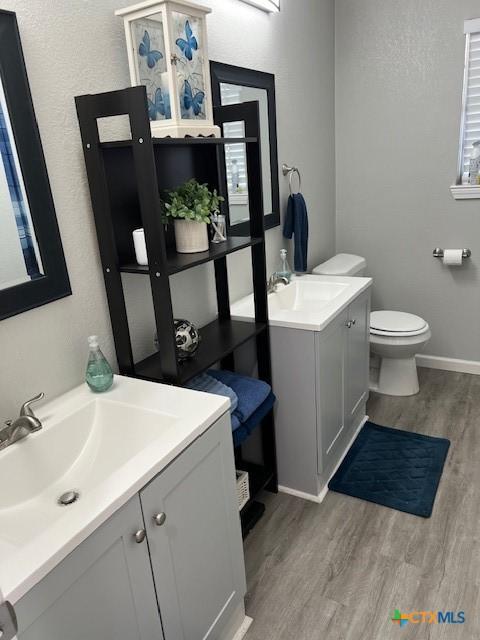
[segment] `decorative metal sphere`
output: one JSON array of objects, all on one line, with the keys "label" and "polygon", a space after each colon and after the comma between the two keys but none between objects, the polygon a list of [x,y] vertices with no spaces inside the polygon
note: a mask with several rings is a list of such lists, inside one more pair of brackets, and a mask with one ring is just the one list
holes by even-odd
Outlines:
[{"label": "decorative metal sphere", "polygon": [[[195,325],[189,321],[184,319],[174,319],[177,359],[180,361],[185,360],[194,356],[200,344],[201,337]],[[156,332],[154,338],[155,347],[158,351],[158,337]]]},{"label": "decorative metal sphere", "polygon": [[200,335],[195,325],[189,321],[184,319],[174,319],[177,354],[179,361],[193,357],[200,345]]}]

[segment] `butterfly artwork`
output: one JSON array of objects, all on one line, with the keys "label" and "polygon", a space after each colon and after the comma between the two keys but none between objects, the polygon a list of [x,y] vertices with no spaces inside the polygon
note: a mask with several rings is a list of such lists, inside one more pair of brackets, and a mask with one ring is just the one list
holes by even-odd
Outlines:
[{"label": "butterfly artwork", "polygon": [[193,50],[198,50],[198,43],[196,38],[193,34],[193,32],[188,19],[185,23],[185,38],[179,38],[176,40],[176,44],[184,54],[186,58],[191,62],[193,58]]},{"label": "butterfly artwork", "polygon": [[157,120],[157,115],[161,115],[167,119],[171,118],[170,98],[168,93],[163,93],[161,88],[157,88],[154,97],[153,101],[148,97],[148,107],[149,117],[151,121]]},{"label": "butterfly artwork", "polygon": [[197,116],[201,113],[203,104],[205,97],[205,92],[199,90],[194,95],[190,82],[187,80],[185,80],[184,85],[183,102],[184,108],[188,111],[192,109],[195,116]]},{"label": "butterfly artwork", "polygon": [[151,48],[150,36],[147,30],[145,30],[142,40],[139,45],[138,52],[140,56],[145,58],[149,69],[153,69],[159,60],[163,59],[163,54],[159,51]]}]

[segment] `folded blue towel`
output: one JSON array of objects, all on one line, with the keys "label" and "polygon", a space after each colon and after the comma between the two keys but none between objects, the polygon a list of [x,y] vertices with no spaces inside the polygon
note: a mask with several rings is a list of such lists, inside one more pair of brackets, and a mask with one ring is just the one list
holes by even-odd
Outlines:
[{"label": "folded blue towel", "polygon": [[239,422],[235,428],[234,423],[236,416],[232,414],[232,426],[234,447],[240,446],[260,424],[263,419],[273,407],[277,397],[271,391],[266,399],[255,411],[248,420],[241,424]]},{"label": "folded blue towel", "polygon": [[213,394],[221,395],[230,399],[231,404],[230,409],[230,413],[233,413],[238,404],[238,398],[236,393],[231,388],[215,378],[205,373],[202,373],[191,380],[184,386],[187,388]]},{"label": "folded blue towel", "polygon": [[286,215],[284,223],[283,233],[284,237],[290,239],[294,236],[294,268],[295,272],[303,272],[307,271],[308,242],[309,227],[308,222],[308,216],[306,204],[302,194],[298,193],[289,196]]},{"label": "folded blue towel", "polygon": [[224,370],[209,370],[208,374],[229,387],[235,392],[238,398],[238,404],[232,415],[237,417],[240,423],[245,422],[267,398],[271,391],[270,385],[263,381]]}]

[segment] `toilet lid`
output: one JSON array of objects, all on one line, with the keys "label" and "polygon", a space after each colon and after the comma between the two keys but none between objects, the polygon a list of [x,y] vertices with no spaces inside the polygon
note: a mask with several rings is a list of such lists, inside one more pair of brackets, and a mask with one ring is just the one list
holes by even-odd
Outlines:
[{"label": "toilet lid", "polygon": [[384,310],[371,312],[370,327],[372,332],[376,332],[402,334],[410,334],[423,331],[428,326],[425,320],[418,316],[403,312]]}]

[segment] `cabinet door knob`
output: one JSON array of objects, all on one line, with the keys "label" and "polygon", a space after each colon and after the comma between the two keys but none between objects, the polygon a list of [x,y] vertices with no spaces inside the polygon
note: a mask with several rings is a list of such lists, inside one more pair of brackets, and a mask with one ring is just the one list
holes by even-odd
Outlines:
[{"label": "cabinet door knob", "polygon": [[146,536],[146,532],[145,529],[139,529],[134,535],[135,541],[140,544],[141,543],[145,540]]},{"label": "cabinet door knob", "polygon": [[352,319],[351,322],[352,326],[356,324],[356,319]]},{"label": "cabinet door knob", "polygon": [[347,322],[346,320],[346,324],[345,322],[347,328],[351,328],[352,326],[352,322],[353,321],[349,320]]},{"label": "cabinet door knob", "polygon": [[166,514],[163,512],[154,515],[153,519],[155,523],[157,526],[161,526],[165,523],[166,519]]}]

